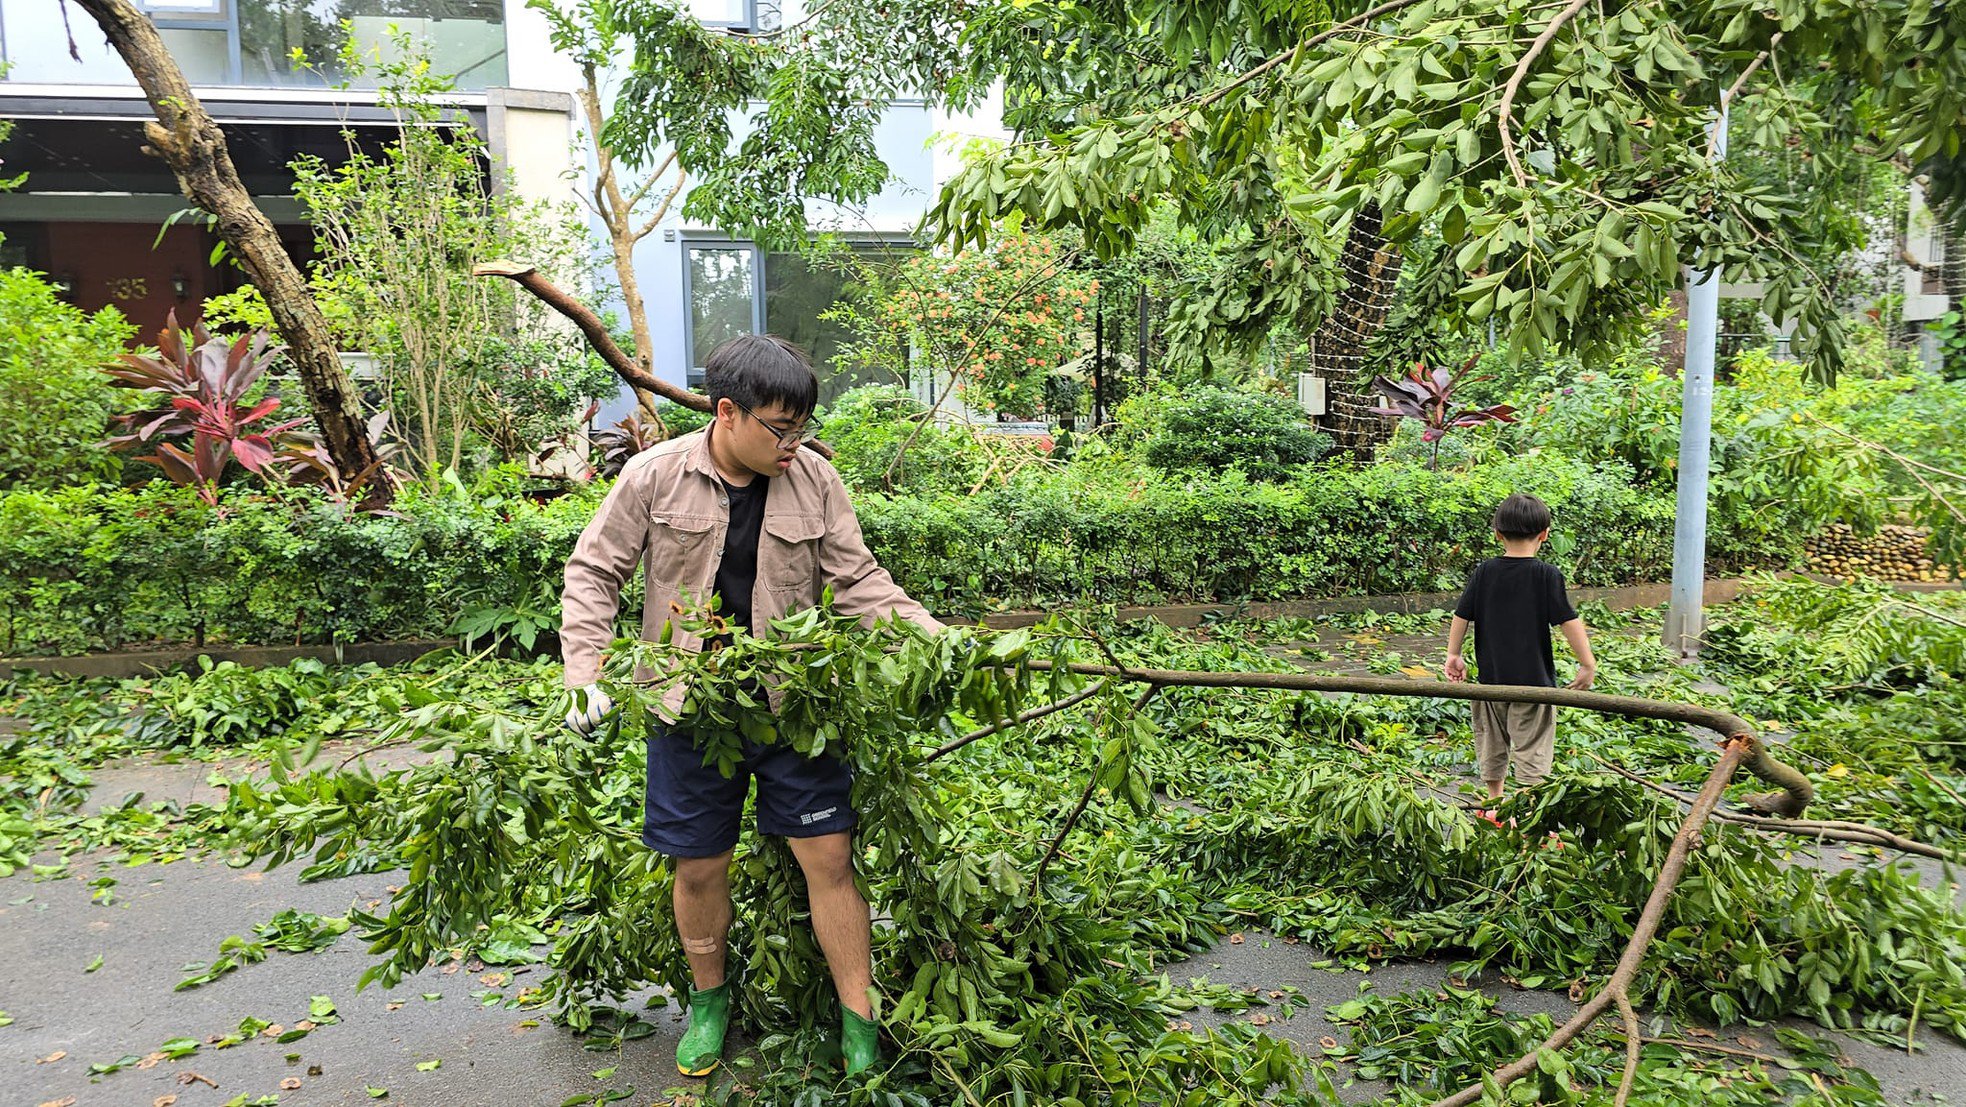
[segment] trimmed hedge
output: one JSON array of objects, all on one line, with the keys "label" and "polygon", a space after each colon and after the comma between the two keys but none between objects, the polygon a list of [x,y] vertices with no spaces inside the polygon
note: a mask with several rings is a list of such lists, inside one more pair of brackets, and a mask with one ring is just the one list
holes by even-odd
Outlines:
[{"label": "trimmed hedge", "polygon": [[[1186,478],[1132,465],[1078,465],[979,495],[860,496],[857,506],[870,546],[907,589],[937,611],[963,617],[994,609],[1088,603],[1208,602],[1453,589],[1471,565],[1495,551],[1487,523],[1494,504],[1511,491],[1531,491],[1550,502],[1556,523],[1548,555],[1579,585],[1664,579],[1671,567],[1671,497],[1635,489],[1625,471],[1545,456],[1506,459],[1464,473],[1437,473],[1397,462],[1357,470],[1308,467],[1287,483],[1253,483],[1234,475]],[[0,496],[0,650],[12,655],[104,649],[159,642],[320,642],[443,634],[465,609],[552,604],[564,561],[604,490],[597,486],[539,506],[517,497],[473,498],[454,488],[437,495],[411,488],[387,517],[358,514],[309,494],[231,495],[213,509],[181,489],[155,484],[133,489],[23,490]],[[1792,562],[1805,535],[1712,565],[1715,572]],[[1715,518],[1711,549],[1741,549],[1726,520]]]},{"label": "trimmed hedge", "polygon": [[[1437,474],[1415,466],[1383,464],[1363,469],[1309,469],[1288,484],[1252,483],[1235,476],[1183,479],[1128,468],[1097,479],[1059,478],[965,498],[860,497],[859,514],[870,545],[912,592],[937,609],[964,613],[990,606],[1040,608],[1073,603],[1203,602],[1454,589],[1474,563],[1497,552],[1488,523],[1495,504],[1512,491],[1530,491],[1550,502],[1556,522],[1548,555],[1579,584],[1616,584],[1663,578],[1670,570],[1673,518],[1672,499],[1635,490],[1626,475],[1562,460],[1510,459],[1466,473]],[[1793,549],[1764,550],[1756,560],[1788,561]]]}]

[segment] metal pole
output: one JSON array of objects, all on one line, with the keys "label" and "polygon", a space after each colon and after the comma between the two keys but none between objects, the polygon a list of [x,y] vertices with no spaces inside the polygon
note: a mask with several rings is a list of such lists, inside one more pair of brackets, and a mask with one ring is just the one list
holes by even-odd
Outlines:
[{"label": "metal pole", "polygon": [[1103,403],[1105,372],[1104,367],[1105,354],[1103,298],[1103,287],[1095,295],[1095,348],[1093,357],[1091,428],[1096,429],[1105,423]]},{"label": "metal pole", "polygon": [[[1716,271],[1688,272],[1688,327],[1682,387],[1681,429],[1678,458],[1675,533],[1671,594],[1663,635],[1665,647],[1683,659],[1697,655],[1704,626],[1703,600],[1711,433],[1712,397],[1717,348],[1720,275]],[[1714,133],[1715,160],[1723,159],[1726,153],[1728,106],[1723,95]]]}]

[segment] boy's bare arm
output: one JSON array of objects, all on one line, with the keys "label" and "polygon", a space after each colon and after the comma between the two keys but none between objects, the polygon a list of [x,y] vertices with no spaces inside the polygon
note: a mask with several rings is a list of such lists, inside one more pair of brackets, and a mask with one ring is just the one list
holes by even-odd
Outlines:
[{"label": "boy's bare arm", "polygon": [[1587,629],[1581,618],[1576,618],[1560,624],[1559,628],[1578,662],[1577,674],[1567,687],[1578,690],[1587,690],[1593,685],[1597,670],[1597,665],[1589,641]]},{"label": "boy's bare arm", "polygon": [[1463,652],[1463,646],[1468,628],[1472,624],[1467,620],[1457,615],[1452,618],[1448,639],[1446,663],[1444,669],[1444,674],[1449,681],[1458,682],[1466,680],[1467,672]]}]

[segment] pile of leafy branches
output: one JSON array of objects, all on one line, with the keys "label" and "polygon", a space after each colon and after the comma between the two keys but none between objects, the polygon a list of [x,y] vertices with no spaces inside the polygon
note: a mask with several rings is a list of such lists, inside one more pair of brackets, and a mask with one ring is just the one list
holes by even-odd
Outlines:
[{"label": "pile of leafy branches", "polygon": [[0,686],[0,819],[0,877],[29,865],[37,851],[51,850],[65,857],[94,849],[97,861],[135,864],[206,851],[226,834],[222,806],[177,803],[133,794],[88,814],[78,810],[93,783],[93,769],[138,754],[210,763],[229,755],[286,774],[315,761],[325,741],[353,743],[359,753],[409,708],[442,697],[533,710],[553,697],[559,684],[557,665],[470,657],[440,650],[415,663],[387,669],[372,664],[341,667],[304,659],[283,667],[252,668],[201,658],[196,670],[127,679],[51,679],[21,671]]},{"label": "pile of leafy branches", "polygon": [[[690,688],[678,724],[716,761],[735,756],[734,734],[842,756],[854,767],[861,881],[879,913],[874,955],[892,1063],[846,1092],[849,1102],[1241,1103],[1337,1100],[1328,1072],[1247,1023],[1199,1032],[1168,1020],[1194,1002],[1158,974],[1167,965],[1255,921],[1356,962],[1443,954],[1528,984],[1594,988],[1620,953],[1682,813],[1678,801],[1601,768],[1593,756],[1670,760],[1697,774],[1710,756],[1671,725],[1567,714],[1564,758],[1551,785],[1509,802],[1517,833],[1478,830],[1454,797],[1466,764],[1465,709],[1429,699],[1173,688],[1143,696],[1117,678],[1090,683],[1057,663],[1071,660],[1264,673],[1288,666],[1247,641],[1190,642],[1157,625],[937,637],[812,612],[778,623],[776,636],[681,660],[654,646],[618,643],[609,670],[625,704],[608,735],[592,744],[569,739],[529,695],[491,703],[433,688],[388,733],[449,755],[379,776],[359,767],[236,787],[228,819],[251,852],[276,864],[307,856],[313,876],[404,866],[410,874],[385,913],[354,916],[381,960],[365,977],[388,983],[520,925],[548,938],[550,977],[539,998],[576,1030],[623,1033],[633,1017],[612,1007],[651,984],[680,988],[687,970],[669,918],[670,871],[639,843],[643,722],[664,688],[626,681],[637,659],[666,664]],[[1966,921],[1948,900],[1893,869],[1826,873],[1784,864],[1775,838],[1715,823],[1695,854],[1632,993],[1660,1012],[1723,1021],[1793,1015],[1906,1040],[1922,1026],[1966,1038]],[[762,1033],[763,1064],[726,1093],[789,1102],[812,1079],[832,1007],[830,983],[807,923],[799,872],[780,841],[745,839],[736,855],[732,951],[745,1025]],[[1698,1102],[1692,1068],[1648,1053],[1640,1086],[1674,1077],[1678,1101]],[[1570,1099],[1594,1080],[1591,1063],[1554,1058],[1543,1074]],[[1070,701],[1071,706],[1012,727],[998,722]],[[775,715],[753,690],[774,688]]]}]

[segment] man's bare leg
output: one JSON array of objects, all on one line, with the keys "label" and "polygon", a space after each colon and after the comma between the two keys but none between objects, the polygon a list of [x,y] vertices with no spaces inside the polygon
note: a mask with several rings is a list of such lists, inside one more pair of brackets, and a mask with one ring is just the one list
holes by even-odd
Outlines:
[{"label": "man's bare leg", "polygon": [[824,953],[842,1006],[867,1019],[872,1015],[871,997],[870,912],[853,881],[850,831],[810,838],[787,839],[806,876],[815,935]]},{"label": "man's bare leg", "polygon": [[708,858],[679,858],[675,860],[674,907],[678,931],[690,965],[696,989],[707,990],[723,984],[726,977],[726,941],[732,918],[732,907],[729,892],[729,871],[733,852],[728,850],[717,856]]}]

